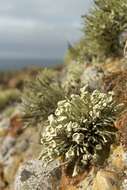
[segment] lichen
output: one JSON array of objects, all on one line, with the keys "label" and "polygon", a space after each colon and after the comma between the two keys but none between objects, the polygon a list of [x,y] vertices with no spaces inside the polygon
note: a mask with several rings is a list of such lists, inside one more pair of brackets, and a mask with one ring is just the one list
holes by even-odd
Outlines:
[{"label": "lichen", "polygon": [[66,171],[69,175],[73,176],[77,175],[85,169],[87,169],[90,165],[94,164],[98,165],[102,164],[108,156],[110,149],[110,145],[115,141],[116,137],[116,129],[114,126],[114,122],[117,114],[120,108],[116,103],[113,98],[113,94],[114,93],[110,92],[106,94],[100,92],[96,90],[91,93],[86,90],[86,86],[80,89],[80,95],[72,94],[71,97],[59,102],[55,113],[48,117],[49,123],[46,127],[44,132],[43,130],[41,141],[43,146],[41,155],[43,160],[47,163],[57,158],[61,158],[62,162],[66,165]]}]

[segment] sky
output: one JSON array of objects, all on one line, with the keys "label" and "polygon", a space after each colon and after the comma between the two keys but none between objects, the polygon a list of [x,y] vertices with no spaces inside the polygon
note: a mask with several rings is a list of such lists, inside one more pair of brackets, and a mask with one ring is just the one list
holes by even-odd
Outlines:
[{"label": "sky", "polygon": [[87,13],[91,5],[91,0],[0,0],[0,58],[60,58],[64,57],[67,47],[67,43],[69,42],[73,43],[77,41],[82,35],[81,31],[82,23],[81,15],[83,15]]}]

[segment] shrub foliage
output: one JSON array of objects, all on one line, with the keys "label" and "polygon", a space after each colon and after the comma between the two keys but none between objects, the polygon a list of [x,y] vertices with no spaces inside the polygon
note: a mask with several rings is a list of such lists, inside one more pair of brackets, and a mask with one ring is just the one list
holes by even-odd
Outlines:
[{"label": "shrub foliage", "polygon": [[[120,57],[123,55],[123,51],[125,42],[126,39],[127,41],[127,1],[125,0],[94,0],[94,6],[86,16],[82,16],[83,18],[83,28],[82,30],[84,34],[82,38],[79,43],[75,44],[74,47],[69,49],[70,54],[72,58],[75,58],[75,60],[79,60],[84,63],[85,62],[90,62],[94,59],[97,59],[97,61],[103,61],[105,58],[110,57]],[[122,40],[122,45],[121,43]],[[71,55],[74,54],[73,56]]]},{"label": "shrub foliage", "polygon": [[57,102],[64,98],[64,93],[61,87],[57,77],[57,72],[54,71],[49,69],[44,69],[37,77],[34,81],[34,79],[30,81],[25,84],[24,94],[22,100],[22,106],[24,114],[24,120],[27,125],[37,126],[37,124],[39,124],[46,119],[47,119],[48,115],[54,113],[55,108],[56,110]]},{"label": "shrub foliage", "polygon": [[96,90],[92,93],[90,93],[84,88],[81,89],[81,95],[76,95],[72,94],[71,97],[59,102],[56,110],[54,114],[49,116],[48,121],[49,119],[49,124],[46,128],[42,135],[42,139],[41,140],[43,145],[42,152],[42,159],[49,162],[59,157],[67,164],[67,171],[70,175],[75,176],[80,173],[83,169],[87,168],[91,164],[95,163],[102,164],[109,154],[110,149],[110,145],[115,141],[116,134],[116,130],[114,126],[114,122],[119,108],[113,99],[113,95],[110,91],[107,95]]}]

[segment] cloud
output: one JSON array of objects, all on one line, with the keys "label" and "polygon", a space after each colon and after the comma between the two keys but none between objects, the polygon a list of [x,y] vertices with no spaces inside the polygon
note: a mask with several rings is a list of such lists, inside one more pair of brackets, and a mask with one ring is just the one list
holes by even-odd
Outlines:
[{"label": "cloud", "polygon": [[67,46],[67,41],[75,42],[81,35],[80,29],[81,25],[81,20],[80,15],[86,13],[91,4],[91,0],[54,0],[21,0],[23,1],[17,0],[0,0],[0,57],[8,56],[9,57],[24,57],[33,56],[38,57],[36,56],[48,57],[52,58],[53,57],[63,57]]}]

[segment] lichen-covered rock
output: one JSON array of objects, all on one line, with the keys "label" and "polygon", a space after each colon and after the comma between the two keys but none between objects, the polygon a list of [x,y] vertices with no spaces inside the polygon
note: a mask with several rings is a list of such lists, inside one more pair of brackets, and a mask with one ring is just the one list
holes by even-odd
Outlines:
[{"label": "lichen-covered rock", "polygon": [[119,185],[119,181],[117,175],[114,173],[113,172],[100,170],[97,174],[93,185],[93,189],[91,190],[120,190]]},{"label": "lichen-covered rock", "polygon": [[[0,190],[14,190],[13,184],[16,173],[20,165],[25,161],[29,159],[34,159],[38,156],[40,152],[42,147],[39,143],[39,137],[40,137],[38,128],[26,128],[20,133],[15,136],[11,136],[10,132],[6,137],[4,137],[0,138],[0,163],[2,166],[2,168],[0,168],[0,172],[2,172],[2,177],[0,185]],[[2,186],[5,185],[5,187]]]},{"label": "lichen-covered rock", "polygon": [[3,180],[3,167],[4,166],[0,165],[0,190],[3,190],[5,187],[6,186],[4,181]]},{"label": "lichen-covered rock", "polygon": [[122,159],[124,163],[125,168],[127,168],[127,152],[124,152],[122,158]]},{"label": "lichen-covered rock", "polygon": [[1,119],[0,124],[0,137],[5,136],[7,133],[9,126],[9,119],[5,118],[0,118]]},{"label": "lichen-covered rock", "polygon": [[116,170],[119,171],[117,170],[122,171],[124,169],[125,165],[123,159],[124,154],[124,150],[123,150],[122,146],[118,146],[114,151],[112,155],[111,156],[111,164],[113,167],[114,169],[115,167],[115,171]]},{"label": "lichen-covered rock", "polygon": [[127,190],[127,179],[124,179],[121,187],[121,190]]},{"label": "lichen-covered rock", "polygon": [[114,91],[115,97],[118,103],[124,103],[126,109],[127,101],[127,70],[125,70],[123,71],[113,72],[105,76],[103,80],[104,80],[104,91],[106,92],[110,91]]},{"label": "lichen-covered rock", "polygon": [[0,162],[3,162],[8,159],[8,158],[12,153],[13,148],[16,142],[16,139],[15,138],[10,136],[6,136],[2,143],[1,143],[0,147],[1,151],[0,152],[1,152],[0,157]]},{"label": "lichen-covered rock", "polygon": [[125,105],[125,110],[117,120],[116,124],[115,124],[119,131],[119,136],[120,144],[122,145],[124,153],[125,152],[127,152],[127,112],[126,107]]},{"label": "lichen-covered rock", "polygon": [[73,177],[67,176],[65,170],[64,171],[65,167],[62,171],[62,176],[60,190],[85,190],[83,189],[87,190],[85,189],[90,190],[92,190],[93,180],[95,176],[96,172],[95,173],[94,168],[91,168],[88,173],[87,169],[86,171],[85,171],[81,174],[75,177]]},{"label": "lichen-covered rock", "polygon": [[83,180],[77,185],[76,190],[93,190],[93,183],[95,176],[96,172],[95,174],[94,167],[87,176],[87,178],[86,176],[84,180]]},{"label": "lichen-covered rock", "polygon": [[102,69],[96,66],[94,66],[86,68],[83,74],[82,75],[81,80],[84,85],[88,84],[89,88],[92,90],[99,89],[97,90],[101,89],[101,87],[103,83],[102,83],[103,81],[104,73]]},{"label": "lichen-covered rock", "polygon": [[58,163],[56,162],[51,163],[48,167],[44,167],[44,163],[42,161],[38,160],[32,160],[24,163],[20,168],[17,174],[15,181],[15,190],[59,190],[60,186],[61,172],[61,170]]},{"label": "lichen-covered rock", "polygon": [[7,183],[11,184],[12,182],[13,180],[14,182],[14,178],[19,166],[20,162],[21,162],[21,158],[17,156],[12,156],[14,157],[10,157],[8,161],[7,161],[5,166],[3,170],[4,179]]}]

